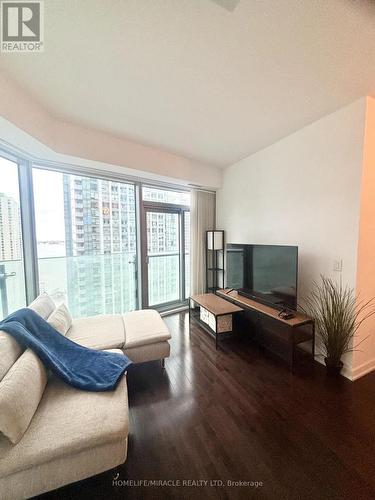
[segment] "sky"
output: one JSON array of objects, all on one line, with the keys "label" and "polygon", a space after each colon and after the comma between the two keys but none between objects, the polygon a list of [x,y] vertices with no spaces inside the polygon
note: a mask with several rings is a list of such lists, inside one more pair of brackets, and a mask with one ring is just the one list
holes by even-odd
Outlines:
[{"label": "sky", "polygon": [[11,197],[17,201],[19,201],[18,181],[18,177],[17,166],[15,163],[0,157],[0,192],[4,193]]},{"label": "sky", "polygon": [[[37,241],[58,240],[65,241],[64,214],[63,183],[61,173],[33,168],[33,181],[37,237]],[[19,203],[18,178],[17,166],[15,163],[0,157],[0,191],[13,198]]]},{"label": "sky", "polygon": [[65,241],[64,211],[63,184],[63,174],[56,172],[38,169],[33,168],[33,180],[34,196],[36,223],[37,241],[58,240]]}]

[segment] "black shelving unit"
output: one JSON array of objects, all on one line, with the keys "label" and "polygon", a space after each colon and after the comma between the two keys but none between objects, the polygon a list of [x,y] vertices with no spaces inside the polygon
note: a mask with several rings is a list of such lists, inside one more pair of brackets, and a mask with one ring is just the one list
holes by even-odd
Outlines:
[{"label": "black shelving unit", "polygon": [[219,288],[224,289],[224,230],[210,230],[206,232],[206,291],[208,292],[215,293]]}]

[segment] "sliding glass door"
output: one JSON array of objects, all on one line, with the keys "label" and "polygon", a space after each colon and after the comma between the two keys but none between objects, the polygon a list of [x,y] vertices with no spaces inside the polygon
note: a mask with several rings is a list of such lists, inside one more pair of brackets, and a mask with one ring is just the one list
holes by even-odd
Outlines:
[{"label": "sliding glass door", "polygon": [[21,221],[20,200],[19,191],[18,168],[17,163],[0,156],[0,320],[11,312],[26,305],[23,253]]},{"label": "sliding glass door", "polygon": [[35,167],[33,173],[36,230],[40,291],[45,291],[52,295],[57,303],[67,299],[73,316],[77,317],[106,313],[119,313],[138,309],[137,298],[135,188],[134,184],[118,182],[96,178],[45,170]]},{"label": "sliding glass door", "polygon": [[143,249],[144,264],[143,269],[143,300],[145,306],[163,308],[184,303],[189,295],[189,275],[190,263],[189,259],[190,241],[189,193],[150,187],[143,187],[143,210],[144,214]]},{"label": "sliding glass door", "polygon": [[146,210],[146,217],[147,243],[147,264],[148,286],[148,305],[152,306],[180,301],[180,241],[179,228],[180,224],[178,212]]}]

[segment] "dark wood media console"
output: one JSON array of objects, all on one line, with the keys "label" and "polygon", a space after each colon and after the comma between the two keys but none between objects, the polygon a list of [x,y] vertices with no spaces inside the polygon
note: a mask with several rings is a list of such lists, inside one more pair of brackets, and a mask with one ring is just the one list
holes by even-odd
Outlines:
[{"label": "dark wood media console", "polygon": [[269,306],[257,302],[241,295],[234,291],[218,290],[215,294],[243,308],[244,312],[238,319],[242,330],[250,330],[254,339],[265,347],[284,358],[276,348],[273,348],[275,344],[285,348],[280,350],[286,351],[290,369],[293,373],[294,367],[296,350],[298,346],[305,346],[307,342],[312,344],[310,349],[311,360],[314,361],[315,343],[315,323],[313,319],[305,315],[298,312],[294,312],[294,317],[288,320],[279,317],[279,311]]},{"label": "dark wood media console", "polygon": [[189,299],[189,328],[193,320],[197,321],[203,329],[213,336],[214,336],[216,349],[218,348],[218,339],[221,334],[233,332],[233,321],[234,317],[237,313],[241,313],[243,309],[229,301],[223,299],[212,293],[206,293],[191,296]]}]

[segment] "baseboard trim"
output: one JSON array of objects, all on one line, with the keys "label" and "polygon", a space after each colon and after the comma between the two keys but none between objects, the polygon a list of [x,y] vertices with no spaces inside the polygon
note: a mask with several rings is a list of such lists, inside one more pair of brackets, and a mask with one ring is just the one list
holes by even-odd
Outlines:
[{"label": "baseboard trim", "polygon": [[375,358],[372,359],[360,365],[353,370],[352,371],[350,379],[354,381],[375,370]]},{"label": "baseboard trim", "polygon": [[350,380],[351,381],[353,381],[354,380],[352,375],[352,371],[351,368],[344,365],[343,369],[342,367],[341,375]]}]

